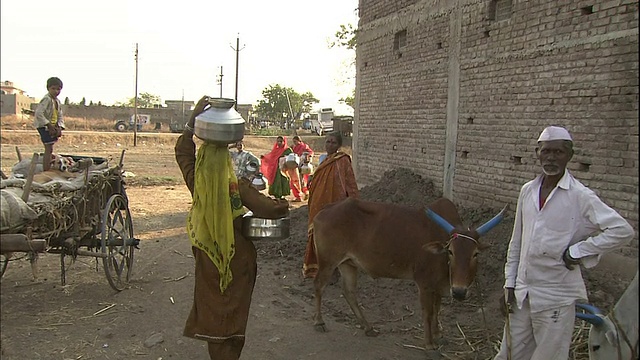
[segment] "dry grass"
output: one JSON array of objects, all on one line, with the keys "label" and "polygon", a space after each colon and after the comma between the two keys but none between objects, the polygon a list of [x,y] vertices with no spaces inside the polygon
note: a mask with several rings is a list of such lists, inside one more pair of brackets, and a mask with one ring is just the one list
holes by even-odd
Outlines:
[{"label": "dry grass", "polygon": [[[66,130],[87,131],[115,131],[114,129],[115,121],[108,119],[94,119],[80,118],[66,117],[64,118]],[[0,117],[1,128],[4,130],[27,130],[34,129],[33,124],[33,116],[29,115],[9,115]],[[154,130],[156,132],[170,132],[168,126],[164,126],[160,131]],[[147,132],[154,127],[151,125],[145,125],[143,131]]]}]

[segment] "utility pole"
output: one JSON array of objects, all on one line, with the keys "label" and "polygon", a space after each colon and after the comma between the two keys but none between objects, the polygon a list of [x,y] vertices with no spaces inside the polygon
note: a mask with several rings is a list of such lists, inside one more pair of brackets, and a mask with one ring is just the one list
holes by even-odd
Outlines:
[{"label": "utility pole", "polygon": [[134,126],[133,124],[134,135],[133,146],[135,147],[137,144],[137,136],[138,114],[138,43],[136,43],[135,54],[135,86],[134,109]]},{"label": "utility pole", "polygon": [[238,77],[239,57],[239,53],[244,47],[241,50],[239,43],[239,34],[238,34],[235,48],[231,47],[236,53],[236,67],[235,82],[236,80],[235,89],[235,103],[234,107],[237,112],[238,100]]},{"label": "utility pole", "polygon": [[220,98],[222,98],[222,94],[223,84],[222,80],[223,78],[223,67],[221,64],[220,69],[220,73],[218,76],[217,83],[220,87]]},{"label": "utility pole", "polygon": [[[291,105],[290,100],[286,86],[284,89],[287,100],[291,118],[291,120],[288,124],[287,128],[290,129],[294,121],[295,121],[294,116]],[[297,136],[297,133],[296,134]]]}]

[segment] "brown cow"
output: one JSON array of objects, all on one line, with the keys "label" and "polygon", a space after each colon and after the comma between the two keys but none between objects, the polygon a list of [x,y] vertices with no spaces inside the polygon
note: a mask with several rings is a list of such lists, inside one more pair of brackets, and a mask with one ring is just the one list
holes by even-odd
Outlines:
[{"label": "brown cow", "polygon": [[441,198],[429,205],[427,211],[394,204],[369,202],[350,198],[343,201],[329,205],[317,214],[313,221],[315,243],[319,266],[319,270],[314,281],[316,301],[315,328],[319,331],[326,331],[321,312],[321,296],[336,267],[340,270],[344,297],[369,336],[377,336],[377,332],[365,319],[356,299],[356,285],[358,268],[374,278],[413,279],[418,286],[424,322],[426,349],[435,349],[434,337],[439,334],[438,317],[442,297],[449,288],[454,299],[461,300],[466,298],[468,288],[475,278],[478,252],[487,246],[479,243],[477,239],[499,223],[503,218],[506,207],[495,217],[476,229],[463,228],[461,219],[455,206],[449,199]]}]

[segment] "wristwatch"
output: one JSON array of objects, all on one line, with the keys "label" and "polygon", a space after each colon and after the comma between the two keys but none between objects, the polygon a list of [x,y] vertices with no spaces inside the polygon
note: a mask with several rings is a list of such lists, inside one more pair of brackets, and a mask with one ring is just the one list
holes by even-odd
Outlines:
[{"label": "wristwatch", "polygon": [[185,124],[184,127],[184,129],[192,133],[194,132],[194,129],[190,126],[188,125],[190,124]]}]

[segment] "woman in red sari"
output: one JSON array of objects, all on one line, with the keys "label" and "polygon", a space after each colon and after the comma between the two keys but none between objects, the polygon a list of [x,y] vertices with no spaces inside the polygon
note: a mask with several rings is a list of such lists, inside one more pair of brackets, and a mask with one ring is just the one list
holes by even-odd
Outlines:
[{"label": "woman in red sari", "polygon": [[303,267],[303,274],[305,278],[314,278],[318,269],[318,264],[315,249],[313,230],[313,220],[316,214],[327,205],[336,202],[346,199],[348,197],[359,197],[359,193],[351,163],[351,159],[349,155],[339,150],[342,145],[342,137],[338,132],[327,134],[325,142],[325,149],[327,153],[326,159],[316,168],[312,179],[310,183],[308,207],[309,211],[308,230],[308,241],[305,253]]},{"label": "woman in red sari", "polygon": [[272,150],[267,154],[261,156],[261,172],[268,181],[269,188],[268,193],[277,198],[282,198],[285,196],[290,194],[290,179],[283,172],[280,167],[280,158],[292,153],[292,149],[287,144],[286,138],[282,136],[278,136]]}]

